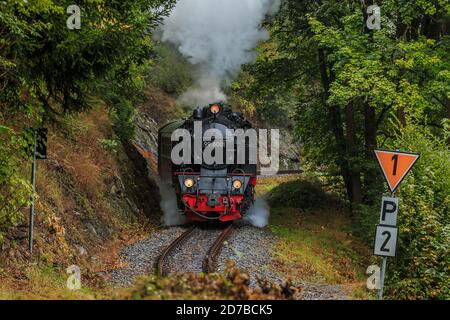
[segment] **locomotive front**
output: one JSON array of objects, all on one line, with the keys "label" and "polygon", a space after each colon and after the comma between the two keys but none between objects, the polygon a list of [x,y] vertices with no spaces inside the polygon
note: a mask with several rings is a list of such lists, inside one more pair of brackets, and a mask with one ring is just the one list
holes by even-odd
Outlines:
[{"label": "locomotive front", "polygon": [[[236,113],[224,104],[215,103],[201,109],[197,108],[189,119],[171,123],[162,128],[159,133],[159,155],[158,164],[159,172],[162,182],[170,183],[174,189],[177,197],[180,214],[185,214],[190,221],[209,221],[214,220],[225,222],[241,219],[254,201],[255,196],[256,176],[256,162],[251,161],[250,153],[255,152],[256,146],[246,134],[252,126],[240,113]],[[182,134],[173,135],[176,130],[184,134],[185,140],[187,135],[189,140],[185,148],[180,151],[178,138],[184,135]],[[174,153],[184,161],[174,161]],[[243,134],[239,139],[236,132]]]}]

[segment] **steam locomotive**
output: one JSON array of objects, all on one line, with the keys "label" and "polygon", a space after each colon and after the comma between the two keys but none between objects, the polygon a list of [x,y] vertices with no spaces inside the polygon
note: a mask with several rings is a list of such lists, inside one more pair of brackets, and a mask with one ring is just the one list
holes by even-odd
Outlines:
[{"label": "steam locomotive", "polygon": [[[255,201],[255,189],[257,182],[257,165],[250,160],[250,153],[257,147],[248,139],[240,140],[229,134],[230,130],[246,131],[253,128],[251,123],[245,119],[241,113],[233,112],[230,107],[222,103],[215,103],[205,107],[195,109],[188,119],[172,122],[159,129],[158,142],[158,170],[162,183],[170,184],[175,191],[180,214],[184,214],[189,220],[198,222],[217,221],[222,223],[241,219]],[[224,161],[205,161],[204,152],[209,150],[215,159],[220,158]],[[180,144],[182,136],[189,141],[183,141],[187,147],[178,153],[176,146]],[[183,161],[173,161],[174,154],[180,157]],[[173,136],[181,139],[173,139]],[[217,134],[207,134],[213,132]]]}]

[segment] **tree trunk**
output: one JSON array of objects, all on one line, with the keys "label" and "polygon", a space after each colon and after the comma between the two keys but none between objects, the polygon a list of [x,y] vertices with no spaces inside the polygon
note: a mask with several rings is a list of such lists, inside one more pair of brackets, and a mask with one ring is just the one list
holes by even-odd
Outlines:
[{"label": "tree trunk", "polygon": [[[356,159],[358,156],[358,151],[356,137],[356,128],[354,114],[354,107],[353,100],[347,104],[346,109],[346,120],[347,124],[346,141],[346,148],[348,156],[352,159]],[[361,203],[362,201],[361,176],[360,171],[355,169],[349,162],[353,160],[347,160],[350,174],[351,190],[351,199],[352,203]]]},{"label": "tree trunk", "polygon": [[[340,168],[341,174],[343,178],[348,199],[352,202],[353,194],[353,187],[351,179],[350,172],[345,156],[346,143],[342,124],[341,113],[339,107],[331,105],[329,108],[328,114],[330,126],[336,141],[337,151],[337,162]],[[328,74],[328,70],[325,52],[323,49],[319,49],[318,54],[322,83],[324,91],[324,97],[323,95],[324,104],[328,105],[327,101],[329,97],[330,86],[331,82]]]},{"label": "tree trunk", "polygon": [[[364,177],[365,190],[370,191],[374,189],[379,182],[378,175],[373,172],[376,167],[375,159],[373,151],[377,148],[377,125],[376,114],[375,109],[368,104],[369,103],[364,103],[364,119],[365,127],[364,125],[365,147],[365,158],[368,163],[373,164],[373,166],[368,166],[366,171]],[[373,200],[371,197],[365,197],[366,203],[371,205]]]},{"label": "tree trunk", "polygon": [[401,127],[405,127],[406,125],[406,119],[404,111],[405,110],[401,107],[400,106],[397,110],[397,117],[400,123]]}]

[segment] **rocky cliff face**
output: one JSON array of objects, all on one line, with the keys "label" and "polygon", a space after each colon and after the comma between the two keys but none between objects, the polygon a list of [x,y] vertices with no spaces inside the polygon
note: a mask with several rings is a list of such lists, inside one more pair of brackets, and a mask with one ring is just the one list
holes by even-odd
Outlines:
[{"label": "rocky cliff face", "polygon": [[301,165],[300,144],[295,141],[295,139],[289,131],[285,129],[280,131],[280,170],[301,170]]},{"label": "rocky cliff face", "polygon": [[145,109],[141,109],[137,114],[135,119],[136,131],[135,137],[133,141],[137,146],[150,153],[152,156],[157,157],[158,147],[158,128],[164,124],[156,122],[149,114],[145,112]]}]

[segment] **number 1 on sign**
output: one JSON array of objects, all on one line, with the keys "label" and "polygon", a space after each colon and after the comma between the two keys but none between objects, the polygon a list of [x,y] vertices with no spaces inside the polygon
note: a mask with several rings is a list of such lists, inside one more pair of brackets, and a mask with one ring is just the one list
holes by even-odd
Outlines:
[{"label": "number 1 on sign", "polygon": [[392,159],[394,162],[393,172],[393,176],[396,176],[397,172],[398,158],[398,154],[397,154],[393,156]]},{"label": "number 1 on sign", "polygon": [[398,158],[398,154],[396,154],[396,155],[392,157],[392,161],[394,161],[394,169],[392,173],[393,176],[396,176],[397,174],[397,170]]},{"label": "number 1 on sign", "polygon": [[408,153],[396,151],[375,150],[375,155],[382,170],[384,176],[390,188],[391,192],[394,192],[399,185],[415,163],[419,159],[419,154]]}]

